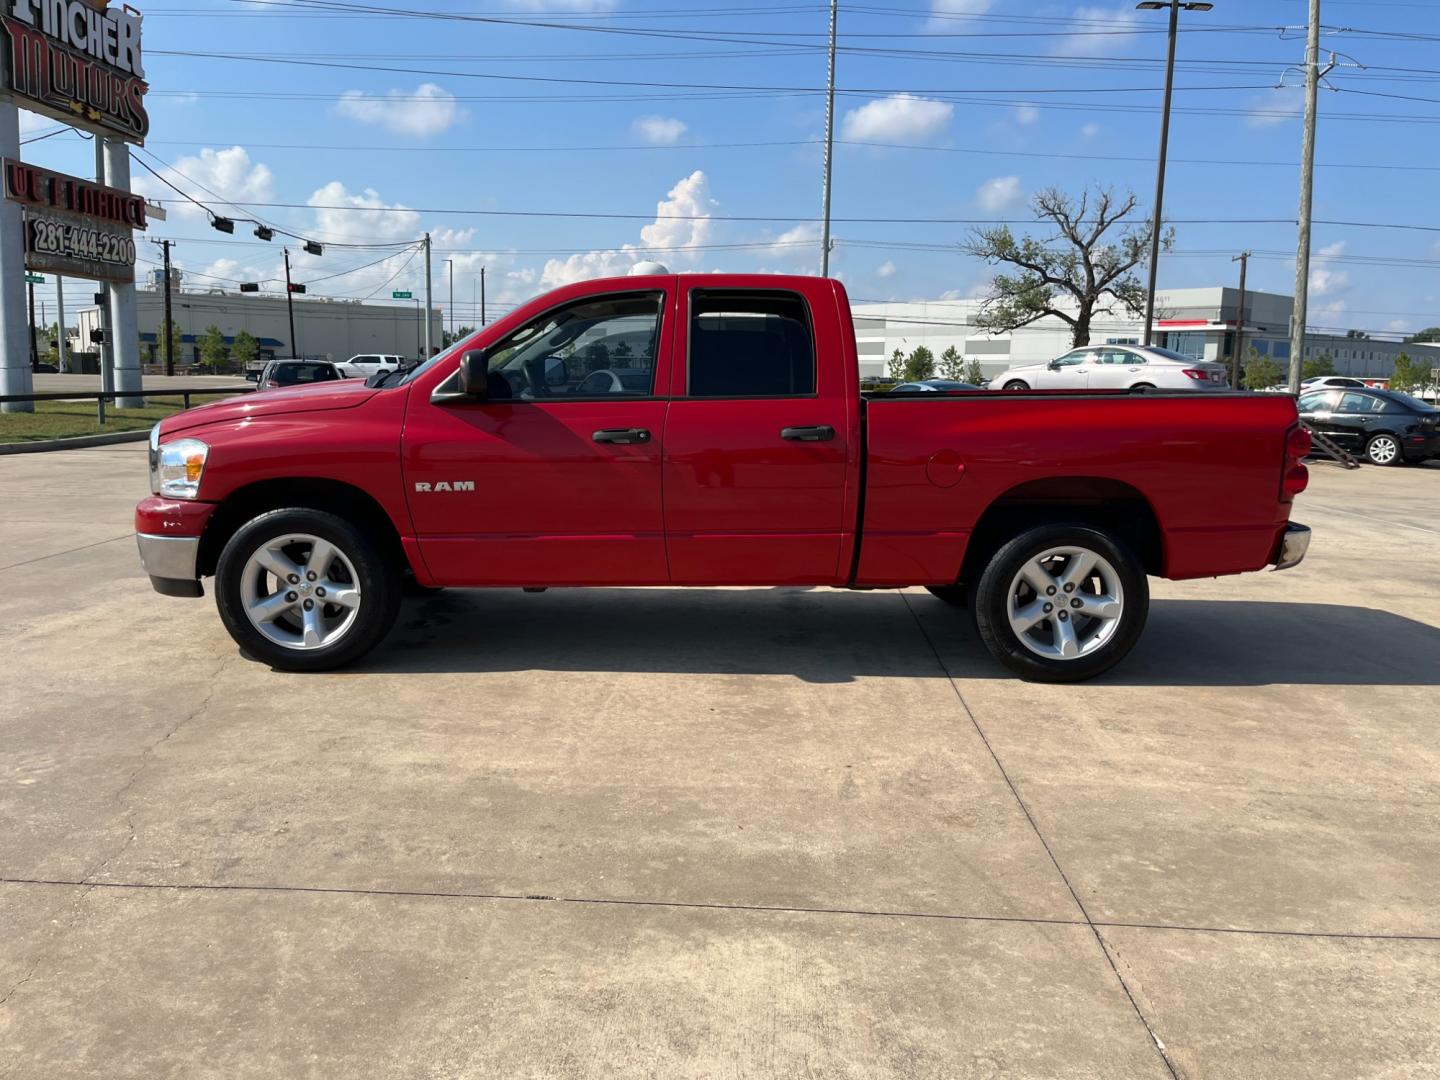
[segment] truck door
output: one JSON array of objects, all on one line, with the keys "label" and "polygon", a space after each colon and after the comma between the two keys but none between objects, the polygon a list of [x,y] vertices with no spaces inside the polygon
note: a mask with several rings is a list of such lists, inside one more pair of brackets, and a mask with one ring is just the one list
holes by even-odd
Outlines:
[{"label": "truck door", "polygon": [[664,287],[585,295],[565,300],[521,324],[488,349],[489,393],[486,399],[446,399],[447,387],[459,379],[453,374],[439,383],[417,382],[407,410],[403,449],[406,494],[423,559],[438,582],[457,585],[661,584],[667,581],[661,508],[661,448],[669,375],[667,338],[674,278]]},{"label": "truck door", "polygon": [[846,520],[846,490],[852,406],[858,410],[858,388],[849,385],[833,288],[821,279],[803,289],[727,288],[719,278],[715,284],[685,285],[677,318],[672,401],[666,423],[663,470],[666,541],[672,581],[682,584],[822,584],[841,579],[840,552],[855,523]]}]

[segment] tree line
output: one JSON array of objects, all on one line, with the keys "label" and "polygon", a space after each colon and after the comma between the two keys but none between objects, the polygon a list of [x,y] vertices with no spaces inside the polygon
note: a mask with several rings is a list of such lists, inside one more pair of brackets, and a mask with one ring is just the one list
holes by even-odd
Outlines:
[{"label": "tree line", "polygon": [[952,344],[940,356],[938,361],[931,350],[922,345],[907,355],[899,348],[895,349],[887,363],[888,375],[893,382],[915,382],[929,380],[938,377],[954,381],[961,381],[977,385],[984,381],[982,366],[978,358],[967,361]]}]

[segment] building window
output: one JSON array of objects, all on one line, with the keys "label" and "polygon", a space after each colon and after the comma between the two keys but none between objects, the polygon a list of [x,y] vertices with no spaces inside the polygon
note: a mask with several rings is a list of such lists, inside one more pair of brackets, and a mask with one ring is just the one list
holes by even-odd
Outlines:
[{"label": "building window", "polygon": [[1169,349],[1197,360],[1202,359],[1204,354],[1206,335],[1198,332],[1172,332],[1167,335]]},{"label": "building window", "polygon": [[1288,360],[1290,356],[1290,343],[1287,341],[1277,341],[1273,343],[1272,354],[1273,358],[1277,360]]}]

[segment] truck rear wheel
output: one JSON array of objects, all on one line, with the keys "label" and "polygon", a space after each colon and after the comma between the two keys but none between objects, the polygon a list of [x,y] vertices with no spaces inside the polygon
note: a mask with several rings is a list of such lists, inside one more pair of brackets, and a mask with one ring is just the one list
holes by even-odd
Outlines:
[{"label": "truck rear wheel", "polygon": [[974,612],[978,633],[995,659],[1026,679],[1045,682],[1079,682],[1110,669],[1129,653],[1143,629],[1148,612],[1148,584],[1143,566],[1131,549],[1116,537],[1090,525],[1077,523],[1031,527],[999,548],[981,573],[975,595]]},{"label": "truck rear wheel", "polygon": [[241,527],[225,545],[217,565],[215,586],[218,611],[232,638],[251,656],[280,670],[303,672],[328,670],[348,664],[372,649],[388,632],[398,612],[401,588],[396,568],[388,564],[381,550],[351,523],[329,512],[287,507],[263,513]]}]

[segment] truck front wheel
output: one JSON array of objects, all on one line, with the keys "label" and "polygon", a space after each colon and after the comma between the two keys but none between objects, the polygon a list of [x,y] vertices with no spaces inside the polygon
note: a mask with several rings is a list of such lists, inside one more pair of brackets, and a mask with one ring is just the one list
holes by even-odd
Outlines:
[{"label": "truck front wheel", "polygon": [[225,545],[216,567],[216,603],[227,630],[246,653],[280,670],[309,672],[333,669],[357,659],[378,644],[391,627],[398,612],[401,586],[396,568],[388,564],[382,551],[351,523],[329,512],[287,507],[263,513],[242,526]]},{"label": "truck front wheel", "polygon": [[1042,526],[1028,529],[999,548],[984,568],[975,593],[974,614],[979,635],[997,661],[1029,680],[1048,682],[1079,682],[1103,673],[1126,656],[1142,632],[1148,612],[1148,584],[1142,563],[1124,542],[1104,530],[1078,523]]}]

